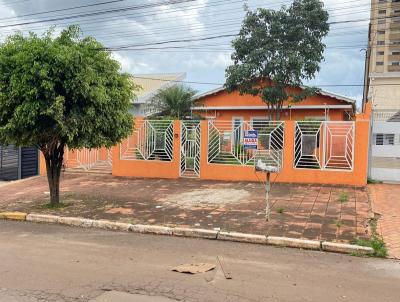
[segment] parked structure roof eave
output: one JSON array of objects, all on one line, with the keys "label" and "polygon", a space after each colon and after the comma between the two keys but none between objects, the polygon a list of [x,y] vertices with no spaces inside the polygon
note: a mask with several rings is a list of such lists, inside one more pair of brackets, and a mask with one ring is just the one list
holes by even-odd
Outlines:
[{"label": "parked structure roof eave", "polygon": [[[355,110],[355,107],[356,101],[352,99],[346,97],[330,92],[324,90],[320,90],[319,93],[320,95],[327,96],[331,97],[336,99],[353,105],[353,109]],[[226,90],[225,89],[223,86],[217,88],[206,92],[201,94],[196,95],[194,98],[194,100],[198,100],[205,97],[212,95]],[[301,86],[301,88],[305,88],[307,86]]]},{"label": "parked structure roof eave", "polygon": [[[199,107],[192,107],[192,110],[197,110],[201,111],[208,110],[267,110],[270,108],[267,106],[207,106],[205,107],[201,106],[197,106]],[[282,109],[304,110],[305,109],[351,109],[353,108],[352,104],[348,104],[346,105],[301,105],[283,106]]]}]

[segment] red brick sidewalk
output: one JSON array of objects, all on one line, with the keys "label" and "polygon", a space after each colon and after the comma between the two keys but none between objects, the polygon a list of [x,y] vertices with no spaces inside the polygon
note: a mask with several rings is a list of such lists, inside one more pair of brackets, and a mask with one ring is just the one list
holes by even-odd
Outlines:
[{"label": "red brick sidewalk", "polygon": [[381,215],[380,219],[378,221],[378,232],[383,238],[389,253],[389,257],[400,259],[400,185],[384,184],[375,184],[368,187],[370,191],[372,200],[372,211]]},{"label": "red brick sidewalk", "polygon": [[121,178],[108,175],[66,174],[62,181],[61,189],[62,199],[68,206],[60,209],[48,209],[43,206],[49,199],[46,177],[40,177],[22,182],[0,187],[0,210],[16,210],[29,212],[57,214],[63,216],[75,216],[88,218],[118,220],[123,222],[192,227],[210,229],[218,228],[226,230],[248,233],[343,242],[350,242],[357,238],[369,238],[367,223],[369,207],[367,190],[360,188],[332,186],[281,184],[273,185],[271,200],[273,204],[270,223],[265,222],[264,186],[260,183],[204,181],[189,179],[170,180]]}]

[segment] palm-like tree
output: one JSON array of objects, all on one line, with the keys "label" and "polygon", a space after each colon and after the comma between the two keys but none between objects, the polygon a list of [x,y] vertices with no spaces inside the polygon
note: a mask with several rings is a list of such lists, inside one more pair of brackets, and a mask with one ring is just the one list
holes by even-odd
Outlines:
[{"label": "palm-like tree", "polygon": [[161,90],[155,95],[151,101],[151,105],[153,112],[157,112],[157,115],[171,117],[169,118],[179,119],[183,118],[189,115],[192,107],[194,103],[193,97],[198,92],[191,88],[183,85],[178,85],[170,87]]}]

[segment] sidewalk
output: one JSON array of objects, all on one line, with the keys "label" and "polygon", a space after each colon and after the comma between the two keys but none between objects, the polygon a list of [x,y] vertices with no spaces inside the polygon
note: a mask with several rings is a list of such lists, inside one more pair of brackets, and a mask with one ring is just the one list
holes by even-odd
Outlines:
[{"label": "sidewalk", "polygon": [[382,235],[388,249],[389,256],[393,258],[400,259],[400,185],[394,184],[376,184],[368,186],[371,194],[372,204],[372,210],[380,216],[377,229],[378,233]]},{"label": "sidewalk", "polygon": [[66,174],[62,180],[61,192],[63,202],[68,206],[57,209],[49,209],[44,206],[48,201],[49,196],[46,178],[40,177],[20,183],[15,183],[0,187],[0,211],[18,211],[42,213],[98,219],[105,219],[138,224],[151,224],[162,225],[226,230],[247,233],[341,242],[352,242],[356,237],[369,238],[369,230],[367,225],[369,206],[367,191],[360,188],[332,186],[276,184],[272,188],[272,210],[270,223],[265,223],[264,189],[262,183],[201,181],[190,179],[171,180],[122,178],[104,175]]}]

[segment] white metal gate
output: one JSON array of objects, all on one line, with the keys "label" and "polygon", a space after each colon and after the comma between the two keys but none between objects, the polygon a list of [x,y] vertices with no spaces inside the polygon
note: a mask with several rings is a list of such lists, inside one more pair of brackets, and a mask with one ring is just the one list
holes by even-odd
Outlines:
[{"label": "white metal gate", "polygon": [[201,134],[200,121],[181,121],[181,148],[180,169],[180,173],[181,177],[191,177],[196,178],[200,177],[200,150]]}]

